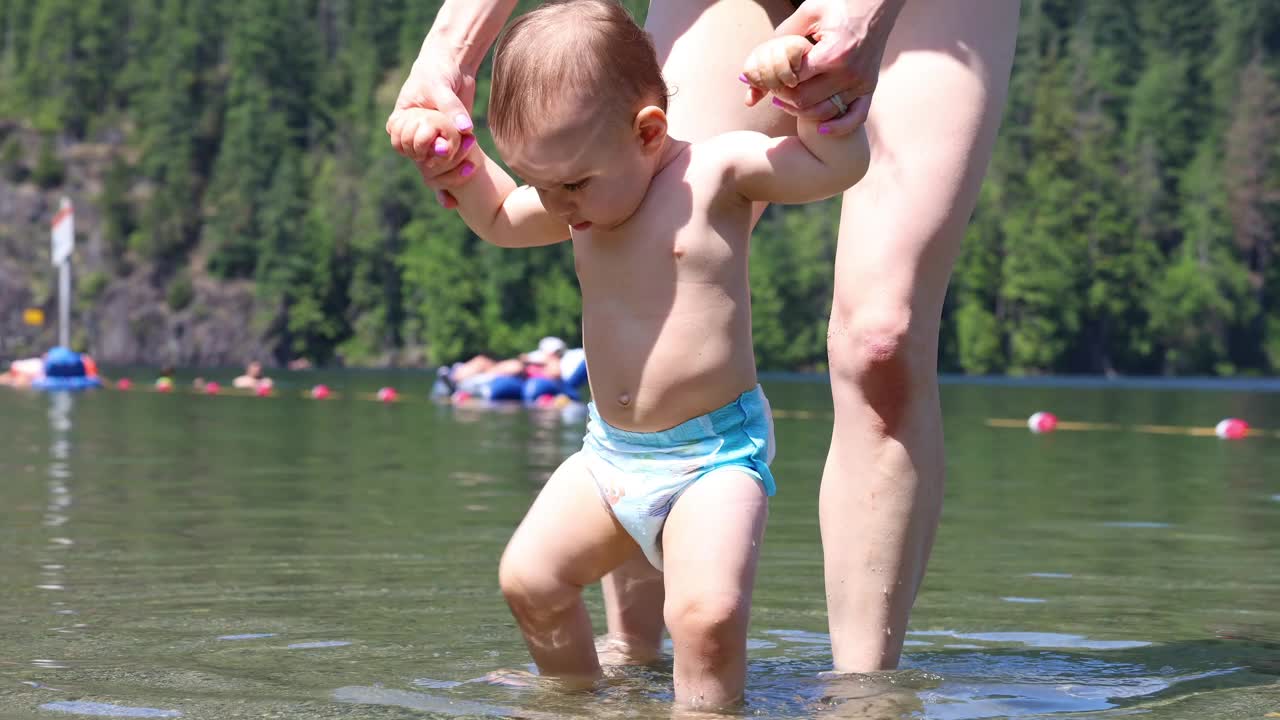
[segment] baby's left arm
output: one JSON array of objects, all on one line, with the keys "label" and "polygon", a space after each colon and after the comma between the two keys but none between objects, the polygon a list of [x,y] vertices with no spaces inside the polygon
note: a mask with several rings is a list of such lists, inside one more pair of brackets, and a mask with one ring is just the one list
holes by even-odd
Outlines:
[{"label": "baby's left arm", "polygon": [[[869,162],[869,146],[863,128],[842,137],[833,137],[822,132],[819,124],[812,119],[800,118],[797,122],[797,136],[774,138],[760,133],[744,131],[724,134],[710,141],[718,146],[723,154],[730,182],[741,195],[753,201],[785,203],[805,203],[839,194],[856,183],[865,175]],[[788,36],[766,42],[754,50],[746,65],[753,81],[772,87],[794,77],[812,45],[804,37]]]}]

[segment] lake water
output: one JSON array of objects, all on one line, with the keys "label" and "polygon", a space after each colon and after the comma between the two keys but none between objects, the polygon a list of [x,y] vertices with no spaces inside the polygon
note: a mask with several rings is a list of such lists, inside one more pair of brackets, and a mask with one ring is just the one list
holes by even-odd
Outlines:
[{"label": "lake water", "polygon": [[[551,411],[458,409],[426,402],[426,376],[351,373],[326,377],[344,397],[319,403],[299,396],[316,375],[285,377],[283,396],[269,399],[109,391],[72,398],[0,390],[0,717],[369,718],[476,717],[669,717],[670,664],[627,671],[588,694],[563,695],[539,684],[512,688],[485,678],[529,669],[528,656],[496,587],[496,558],[549,471],[581,442],[583,420]],[[771,718],[936,718],[1041,717],[1262,718],[1280,710],[1280,434],[1280,395],[1271,392],[962,384],[944,384],[949,478],[944,516],[930,570],[913,615],[902,671],[874,677],[830,677],[816,514],[817,489],[830,426],[830,389],[822,383],[776,380],[764,384],[778,413],[778,495],[773,503],[755,598],[746,715]],[[1072,421],[1116,423],[1118,429],[1036,435],[987,423],[1043,409]],[[1210,426],[1226,415],[1243,417],[1269,434],[1240,441],[1135,431],[1138,425]],[[358,396],[390,381],[407,401],[386,406]],[[602,629],[598,590],[588,597]]]}]

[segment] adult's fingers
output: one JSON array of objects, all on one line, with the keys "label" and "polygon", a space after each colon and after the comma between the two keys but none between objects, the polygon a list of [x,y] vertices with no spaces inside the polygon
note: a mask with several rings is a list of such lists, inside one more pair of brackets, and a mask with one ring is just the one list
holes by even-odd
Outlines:
[{"label": "adult's fingers", "polygon": [[773,104],[793,116],[807,118],[822,124],[822,133],[840,136],[850,133],[865,123],[869,110],[871,95],[849,99],[849,93],[838,94],[847,108],[842,114],[839,107],[830,97],[806,107],[798,108],[775,97]]},{"label": "adult's fingers", "polygon": [[[454,209],[457,205],[456,199],[448,190],[440,189],[434,189],[434,196],[437,202],[443,207],[447,209]],[[417,167],[425,184],[433,187],[437,182],[437,176],[422,165],[418,163]]]},{"label": "adult's fingers", "polygon": [[819,129],[826,134],[834,136],[841,136],[850,134],[866,123],[873,95],[864,95],[849,103],[847,112],[821,124]]},{"label": "adult's fingers", "polygon": [[465,143],[465,150],[460,151],[448,167],[431,167],[428,163],[422,162],[417,163],[418,168],[424,179],[434,190],[447,190],[459,187],[468,181],[474,175],[478,162],[467,157],[475,142]]},{"label": "adult's fingers", "polygon": [[448,83],[438,80],[433,85],[432,96],[436,103],[436,108],[446,116],[452,123],[454,129],[460,133],[470,132],[474,126],[467,108],[457,95],[454,90]]},{"label": "adult's fingers", "polygon": [[866,89],[843,73],[829,72],[819,74],[807,80],[802,80],[796,87],[780,89],[777,93],[786,102],[801,108],[812,106],[838,93],[847,98],[869,94],[872,90]]},{"label": "adult's fingers", "polygon": [[[800,108],[781,101],[774,103],[786,112],[794,116],[810,119],[819,122],[824,122],[840,116],[841,112],[837,104],[829,98],[809,106]],[[845,101],[847,106],[851,105],[849,101]]]}]

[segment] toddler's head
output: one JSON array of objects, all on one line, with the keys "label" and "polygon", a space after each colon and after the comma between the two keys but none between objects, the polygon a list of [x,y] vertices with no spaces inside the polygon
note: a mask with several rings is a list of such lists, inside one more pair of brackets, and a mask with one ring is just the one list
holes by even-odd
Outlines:
[{"label": "toddler's head", "polygon": [[529,184],[537,188],[546,208],[580,230],[590,223],[614,226],[629,217],[639,205],[665,145],[667,90],[651,39],[615,0],[553,0],[518,18],[503,34],[496,47],[488,119],[495,140],[506,162]]}]

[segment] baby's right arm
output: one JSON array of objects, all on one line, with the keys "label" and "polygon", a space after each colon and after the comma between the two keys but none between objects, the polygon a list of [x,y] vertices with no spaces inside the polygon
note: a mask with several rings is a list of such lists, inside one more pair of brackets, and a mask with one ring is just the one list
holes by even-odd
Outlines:
[{"label": "baby's right arm", "polygon": [[[744,131],[724,134],[713,140],[726,152],[730,180],[741,195],[753,201],[785,203],[805,203],[839,194],[863,178],[869,163],[869,150],[865,130],[861,129],[842,137],[834,137],[821,132],[819,122],[801,117],[797,121],[797,137],[772,138],[760,133]],[[794,78],[812,44],[801,36],[786,36],[769,41],[758,47],[747,61],[747,73],[754,84],[765,87],[776,87]]]},{"label": "baby's right arm", "polygon": [[530,187],[517,185],[507,173],[475,144],[473,136],[461,137],[442,113],[434,110],[412,109],[406,111],[405,127],[415,135],[435,134],[434,149],[437,155],[444,155],[461,144],[460,151],[469,157],[452,172],[471,178],[467,182],[451,187],[450,192],[457,201],[457,209],[465,222],[482,240],[504,247],[529,247],[553,244],[570,238],[569,226],[546,211],[536,191]]}]

